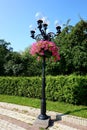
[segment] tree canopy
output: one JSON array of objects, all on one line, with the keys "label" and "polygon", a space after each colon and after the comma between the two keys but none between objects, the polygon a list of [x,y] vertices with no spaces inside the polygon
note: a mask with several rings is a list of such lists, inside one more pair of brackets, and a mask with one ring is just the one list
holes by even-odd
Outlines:
[{"label": "tree canopy", "polygon": [[[74,73],[79,74],[87,74],[87,21],[85,21],[81,19],[75,26],[69,25],[69,21],[67,24],[66,23],[62,31],[54,40],[55,43],[59,46],[60,50],[59,49],[61,60],[57,62],[52,62],[48,59],[47,58],[46,65],[46,74],[49,75],[55,75],[64,74],[62,75]],[[7,41],[1,39],[0,42],[0,75],[19,76],[37,76],[41,75],[42,69],[42,62],[37,60],[36,58],[31,56],[29,53],[29,51],[30,47],[25,49],[24,52],[20,53],[21,52],[14,52],[12,47],[9,46],[12,45],[8,42],[5,42]]]},{"label": "tree canopy", "polygon": [[69,74],[72,73],[85,74],[87,73],[87,22],[83,20],[82,20],[79,22],[74,26],[69,26],[65,27],[60,35],[56,40],[55,38],[55,42],[59,45],[57,46],[60,46],[60,54],[61,56],[60,67],[62,67],[63,73]]}]

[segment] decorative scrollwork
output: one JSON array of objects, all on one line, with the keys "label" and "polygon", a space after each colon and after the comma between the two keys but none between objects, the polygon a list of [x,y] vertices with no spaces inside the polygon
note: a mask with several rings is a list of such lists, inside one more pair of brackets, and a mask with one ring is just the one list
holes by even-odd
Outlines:
[{"label": "decorative scrollwork", "polygon": [[39,34],[35,37],[36,41],[38,41],[43,40],[43,36],[40,34]]},{"label": "decorative scrollwork", "polygon": [[49,32],[48,35],[48,39],[50,42],[53,38],[54,40],[55,34],[53,32]]}]

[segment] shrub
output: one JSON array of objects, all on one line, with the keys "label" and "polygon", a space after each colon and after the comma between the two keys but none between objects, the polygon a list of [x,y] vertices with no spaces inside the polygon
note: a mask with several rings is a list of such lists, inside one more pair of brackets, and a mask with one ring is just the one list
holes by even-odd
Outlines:
[{"label": "shrub", "polygon": [[[46,98],[47,100],[56,101],[60,101],[69,103],[74,104],[87,105],[87,76],[81,76],[72,75],[68,76],[47,76],[46,79]],[[0,77],[0,94],[5,94],[18,96],[22,96],[32,98],[41,98],[42,80],[40,77]]]}]

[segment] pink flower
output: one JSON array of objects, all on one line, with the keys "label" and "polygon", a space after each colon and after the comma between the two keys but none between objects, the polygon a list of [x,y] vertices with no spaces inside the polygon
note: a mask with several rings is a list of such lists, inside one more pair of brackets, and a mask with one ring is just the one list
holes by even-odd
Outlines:
[{"label": "pink flower", "polygon": [[39,41],[35,43],[32,44],[34,45],[32,45],[30,50],[30,54],[34,56],[37,55],[35,56],[39,56],[39,58],[45,55],[47,57],[51,57],[52,55],[55,61],[60,60],[59,49],[54,42],[49,41],[45,41],[41,40],[42,41]]}]

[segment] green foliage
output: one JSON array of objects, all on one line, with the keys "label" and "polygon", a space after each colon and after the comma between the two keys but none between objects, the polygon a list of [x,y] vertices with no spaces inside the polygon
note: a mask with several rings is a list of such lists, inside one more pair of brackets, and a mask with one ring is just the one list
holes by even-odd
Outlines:
[{"label": "green foliage", "polygon": [[29,52],[29,48],[26,48],[24,52],[21,54],[23,65],[23,71],[22,75],[25,76],[37,76],[41,75],[42,71],[42,66],[41,61],[37,61],[37,59],[36,58],[31,56]]},{"label": "green foliage", "polygon": [[60,51],[61,59],[58,66],[59,67],[61,71],[60,70],[60,74],[69,74],[73,73],[80,74],[87,74],[87,21],[81,20],[81,21],[77,23],[74,27],[72,27],[69,25],[66,26],[61,33],[55,40],[56,44],[60,47]]},{"label": "green foliage", "polygon": [[[81,20],[74,26],[70,25],[69,26],[70,18],[65,25],[62,31],[59,35],[55,37],[54,42],[59,46],[60,50],[59,49],[61,59],[60,60],[59,62],[52,62],[47,59],[46,64],[46,75],[54,75],[52,76],[61,75],[59,74],[64,75],[75,73],[78,75],[86,75],[87,73],[87,21]],[[3,40],[0,40],[0,75],[3,76],[41,76],[42,70],[42,62],[37,60],[36,58],[31,56],[29,53],[29,51],[30,47],[26,48],[22,53],[17,52],[13,52],[11,47],[8,46],[11,44]]]},{"label": "green foliage", "polygon": [[4,69],[4,65],[6,62],[6,56],[11,50],[11,48],[9,48],[10,43],[9,43],[4,40],[0,39],[0,75],[4,75],[5,74]]},{"label": "green foliage", "polygon": [[23,65],[21,55],[17,52],[9,52],[6,56],[6,61],[7,61],[4,65],[5,74],[10,76],[14,75],[15,76],[21,75],[21,74],[23,70]]},{"label": "green foliage", "polygon": [[[71,75],[69,76],[47,76],[46,81],[46,96],[47,100],[56,101],[60,101],[69,103],[74,104],[78,104],[87,105],[87,76],[81,76]],[[0,94],[6,94],[11,95],[22,96],[32,98],[41,98],[42,81],[40,77],[30,77],[32,78],[26,77],[0,77]]]},{"label": "green foliage", "polygon": [[47,83],[46,87],[47,93],[47,97],[49,100],[56,101],[65,101],[64,98],[64,87],[66,79],[67,78],[63,76],[59,76],[51,77],[53,76],[48,76],[47,79]]},{"label": "green foliage", "polygon": [[[41,79],[36,77],[35,78],[31,77],[33,78],[21,77],[0,77],[0,94],[6,94],[11,95],[22,96],[35,98],[36,97],[40,98],[41,97],[41,93],[39,88],[41,88]],[[39,92],[39,96],[38,94]]]}]

